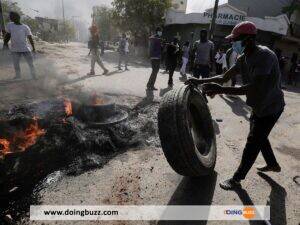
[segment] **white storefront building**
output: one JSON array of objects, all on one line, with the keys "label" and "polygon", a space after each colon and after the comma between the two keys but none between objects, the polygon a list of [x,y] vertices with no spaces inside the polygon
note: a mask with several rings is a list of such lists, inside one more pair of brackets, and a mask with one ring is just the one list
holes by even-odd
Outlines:
[{"label": "white storefront building", "polygon": [[[287,35],[289,28],[289,18],[284,14],[274,17],[270,17],[266,16],[265,18],[252,17],[248,17],[246,12],[240,10],[226,3],[227,4],[220,5],[218,11],[216,21],[216,26],[214,40],[218,43],[224,42],[224,37],[229,34],[235,25],[243,21],[250,21],[255,23],[259,31],[258,38],[262,43],[272,46],[278,38]],[[213,8],[208,9],[201,13],[187,13],[181,6],[180,10],[172,8],[166,12],[165,23],[165,34],[167,38],[171,38],[175,36],[179,37],[183,41],[192,39],[190,33],[193,32],[194,36],[193,40],[198,39],[200,30],[205,28],[209,29],[213,13]],[[182,3],[186,1],[181,1]]]}]

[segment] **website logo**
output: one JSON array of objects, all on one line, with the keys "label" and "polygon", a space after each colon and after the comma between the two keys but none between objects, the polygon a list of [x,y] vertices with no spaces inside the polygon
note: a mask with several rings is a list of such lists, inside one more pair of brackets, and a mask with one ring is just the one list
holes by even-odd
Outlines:
[{"label": "website logo", "polygon": [[226,215],[237,216],[242,216],[246,219],[250,219],[248,220],[255,218],[256,213],[255,212],[255,208],[253,207],[245,207],[242,209],[228,209],[224,211],[225,216]]}]

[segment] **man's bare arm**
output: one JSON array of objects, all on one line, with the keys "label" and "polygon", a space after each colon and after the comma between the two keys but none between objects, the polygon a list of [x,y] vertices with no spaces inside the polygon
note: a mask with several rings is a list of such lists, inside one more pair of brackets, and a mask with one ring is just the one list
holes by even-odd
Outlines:
[{"label": "man's bare arm", "polygon": [[250,89],[251,87],[251,85],[243,85],[245,86],[237,87],[224,87],[222,88],[222,92],[223,94],[232,95],[246,95]]},{"label": "man's bare arm", "polygon": [[30,35],[29,34],[28,39],[32,47],[33,52],[35,52],[35,46],[34,41],[32,35]]},{"label": "man's bare arm", "polygon": [[6,33],[5,38],[4,36],[4,41],[3,48],[8,48],[8,44],[11,38],[11,34],[10,33]]},{"label": "man's bare arm", "polygon": [[238,68],[237,70],[236,66],[234,66],[228,70],[224,75],[215,76],[210,78],[198,79],[193,78],[188,80],[186,83],[204,84],[207,83],[215,83],[222,84],[230,80],[239,73]]},{"label": "man's bare arm", "polygon": [[249,91],[253,90],[253,84],[250,84],[239,87],[224,87],[216,83],[208,83],[203,85],[203,91],[209,96],[216,96],[214,95],[219,94],[238,95],[244,95],[248,94]]}]

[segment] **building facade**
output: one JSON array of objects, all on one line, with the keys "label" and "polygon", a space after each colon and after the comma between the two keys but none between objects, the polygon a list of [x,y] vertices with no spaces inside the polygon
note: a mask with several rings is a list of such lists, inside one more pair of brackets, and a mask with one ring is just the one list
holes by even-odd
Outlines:
[{"label": "building facade", "polygon": [[[235,25],[246,20],[254,22],[258,28],[259,32],[258,35],[258,41],[263,44],[273,47],[276,40],[288,33],[289,25],[289,21],[286,15],[282,14],[275,17],[265,16],[264,18],[248,16],[247,12],[241,10],[234,7],[227,3],[219,6],[216,21],[216,26],[213,39],[217,47],[228,44],[224,39],[232,30]],[[213,8],[208,9],[202,13],[191,13],[187,14],[181,11],[178,11],[172,8],[166,12],[165,30],[164,34],[167,40],[171,40],[173,36],[177,36],[183,41],[189,40],[194,41],[199,38],[201,29],[209,29],[213,13]],[[191,33],[195,33],[192,38]]]},{"label": "building facade", "polygon": [[249,17],[256,17],[263,18],[266,16],[275,17],[283,13],[283,8],[288,6],[292,4],[293,0],[228,0],[228,4],[229,4],[234,7],[245,12],[246,12]]}]

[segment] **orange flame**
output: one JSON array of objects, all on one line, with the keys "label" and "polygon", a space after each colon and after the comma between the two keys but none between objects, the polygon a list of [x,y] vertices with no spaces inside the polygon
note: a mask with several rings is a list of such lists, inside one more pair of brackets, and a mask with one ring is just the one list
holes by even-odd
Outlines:
[{"label": "orange flame", "polygon": [[73,114],[72,105],[71,101],[67,99],[64,100],[65,111],[67,116],[71,116]]},{"label": "orange flame", "polygon": [[3,154],[5,154],[9,153],[9,146],[10,144],[8,140],[6,139],[0,139],[0,149],[1,149]]},{"label": "orange flame", "polygon": [[36,118],[34,118],[34,120],[25,130],[19,131],[14,134],[12,138],[6,139],[0,139],[0,143],[3,147],[1,154],[4,155],[14,152],[20,152],[24,151],[31,146],[35,144],[38,138],[46,133],[44,129],[39,128],[38,123]]}]

